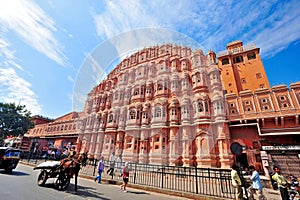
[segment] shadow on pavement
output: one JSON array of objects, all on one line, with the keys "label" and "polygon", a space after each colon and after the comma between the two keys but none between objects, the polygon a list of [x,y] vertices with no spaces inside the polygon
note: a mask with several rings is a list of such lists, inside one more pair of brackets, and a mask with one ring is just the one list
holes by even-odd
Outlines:
[{"label": "shadow on pavement", "polygon": [[[83,199],[88,198],[86,199],[93,198],[105,200],[110,200],[110,199],[103,196],[105,194],[97,192],[98,191],[94,189],[96,188],[90,187],[77,186],[78,189],[76,193],[75,190],[75,185],[71,183],[70,183],[68,187],[64,190],[62,190],[59,192],[64,192],[70,194],[71,194],[82,197]],[[39,187],[51,188],[56,190],[59,191],[55,186],[55,184],[53,183],[47,183],[43,186],[41,186]]]},{"label": "shadow on pavement", "polygon": [[14,171],[16,170],[12,171],[11,175],[10,173],[6,173],[5,171],[0,170],[0,174],[4,174],[14,176],[29,176],[29,174],[19,171]]},{"label": "shadow on pavement", "polygon": [[130,191],[127,190],[127,193],[138,194],[145,194],[150,195],[150,193],[144,192]]},{"label": "shadow on pavement", "polygon": [[73,194],[81,197],[89,199],[90,198],[95,198],[105,200],[110,200],[110,199],[103,196],[105,194],[101,193],[100,193],[92,187],[86,187],[80,186],[78,185],[77,187],[78,189],[76,194],[75,189],[75,185],[71,183],[70,184],[66,190],[64,191],[67,193]]}]

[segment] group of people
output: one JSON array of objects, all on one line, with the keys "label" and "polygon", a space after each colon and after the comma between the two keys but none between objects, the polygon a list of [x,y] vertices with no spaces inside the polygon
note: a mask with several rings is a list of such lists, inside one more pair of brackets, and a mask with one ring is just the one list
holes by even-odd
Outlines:
[{"label": "group of people", "polygon": [[[250,180],[252,181],[252,185],[248,188],[249,198],[249,200],[254,200],[254,194],[257,193],[259,200],[266,200],[266,198],[263,194],[262,185],[260,178],[259,173],[256,171],[254,166],[249,166],[250,176]],[[243,178],[240,173],[239,167],[235,164],[234,165],[233,163],[231,172],[232,184],[234,186],[235,190],[235,199],[238,200],[242,200],[243,198],[243,190],[242,188],[245,184]]]},{"label": "group of people", "polygon": [[[248,189],[249,196],[248,200],[254,200],[254,194],[257,193],[259,200],[266,200],[266,198],[263,193],[263,187],[260,178],[259,174],[256,170],[254,166],[249,166],[250,175],[250,179],[252,182],[251,186]],[[236,200],[240,200],[244,199],[243,196],[243,188],[245,185],[243,177],[240,173],[239,167],[235,164],[233,164],[232,167],[231,173],[232,185],[234,186],[235,190],[235,198]],[[282,200],[289,200],[289,194],[287,188],[288,184],[288,180],[281,174],[280,169],[277,165],[273,167],[274,173],[272,176],[272,180],[277,182],[278,188],[280,192]]]},{"label": "group of people", "polygon": [[64,148],[52,147],[52,148],[47,145],[46,145],[42,147],[41,155],[40,156],[46,160],[60,160],[69,157],[70,153],[72,153],[73,150],[74,152],[75,147],[70,148],[62,147]]},{"label": "group of people", "polygon": [[[125,162],[124,166],[122,168],[121,164],[122,166],[121,154],[117,159],[116,164],[117,162],[117,169],[120,170],[120,176],[121,176],[123,180],[123,184],[120,186],[122,191],[127,192],[126,187],[128,183],[129,179],[129,171],[128,162]],[[102,174],[104,170],[105,166],[104,161],[104,157],[102,156],[99,161],[97,167],[98,175],[94,177],[94,179],[95,183],[98,179],[98,183],[101,183],[102,178]],[[113,176],[114,172],[115,162],[115,156],[114,158],[115,153],[112,153],[109,159],[109,169],[105,172],[108,174],[112,176]]]},{"label": "group of people", "polygon": [[[263,188],[261,180],[258,172],[253,165],[248,167],[250,176],[249,178],[252,182],[251,186],[247,188],[246,195],[249,194],[248,200],[254,200],[254,194],[257,193],[259,200],[267,200],[263,192]],[[235,200],[243,200],[244,193],[242,188],[245,187],[245,181],[240,171],[239,167],[235,164],[232,165],[231,176],[232,184],[235,189]],[[287,188],[288,184],[288,180],[282,175],[278,166],[273,166],[274,174],[271,176],[272,180],[276,182],[282,198],[282,200],[289,200],[289,194]],[[123,184],[119,187],[125,192],[127,192],[126,187],[128,183],[129,179],[129,171],[128,162],[125,162],[124,166],[121,168],[122,160],[120,155],[117,160],[117,167],[120,171],[120,175],[123,180]],[[104,157],[102,156],[99,161],[97,167],[98,171],[98,175],[94,177],[95,183],[98,179],[98,183],[101,183],[101,179],[105,166],[104,161]],[[114,154],[113,152],[109,159],[109,167],[106,173],[110,175],[114,175],[115,161]]]}]

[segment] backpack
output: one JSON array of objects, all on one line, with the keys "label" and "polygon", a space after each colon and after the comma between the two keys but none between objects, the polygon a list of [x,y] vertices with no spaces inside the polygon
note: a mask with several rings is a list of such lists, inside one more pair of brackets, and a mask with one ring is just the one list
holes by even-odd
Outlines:
[{"label": "backpack", "polygon": [[270,173],[271,181],[272,187],[274,190],[278,190],[278,185],[277,180],[276,182],[273,178],[274,174]]},{"label": "backpack", "polygon": [[278,185],[276,181],[272,181],[272,187],[274,190],[278,190]]}]

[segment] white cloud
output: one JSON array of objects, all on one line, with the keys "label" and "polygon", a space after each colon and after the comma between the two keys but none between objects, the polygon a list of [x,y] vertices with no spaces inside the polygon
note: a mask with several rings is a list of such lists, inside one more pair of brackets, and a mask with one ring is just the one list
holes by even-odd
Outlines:
[{"label": "white cloud", "polygon": [[177,1],[176,4],[172,1],[163,1],[159,0],[145,1],[131,1],[127,0],[111,1],[106,0],[105,3],[105,11],[98,13],[92,12],[97,32],[100,37],[107,39],[124,32],[146,27],[161,28],[167,28],[184,33],[193,38],[199,43],[207,49],[211,49],[218,51],[225,49],[226,44],[234,40],[241,40],[245,43],[255,42],[260,47],[264,48],[264,55],[271,55],[285,48],[291,43],[300,39],[300,26],[299,21],[300,9],[300,1],[296,0],[284,1],[277,0],[273,1],[263,1],[257,2],[256,0],[242,1],[228,1],[206,0],[198,2],[192,1]]},{"label": "white cloud", "polygon": [[[16,59],[14,55],[14,51],[13,51],[9,49],[10,43],[3,38],[1,38],[1,33],[0,36],[0,50],[1,48],[0,55],[0,61],[2,61],[4,66],[1,67],[4,67],[13,66],[19,69],[19,70],[23,70],[23,68],[18,64],[14,61]],[[2,64],[0,62],[0,68]]]},{"label": "white cloud", "polygon": [[71,82],[72,83],[74,83],[74,80],[72,76],[68,75],[67,78],[67,80]]},{"label": "white cloud", "polygon": [[10,103],[15,102],[16,104],[20,103],[22,105],[26,105],[26,109],[30,110],[33,115],[38,114],[39,114],[42,109],[40,105],[38,104],[37,97],[34,92],[30,89],[31,85],[31,84],[17,75],[16,72],[13,68],[0,68],[0,101]]},{"label": "white cloud", "polygon": [[[293,1],[289,4],[284,4],[277,7],[281,7],[278,12],[272,14],[267,18],[266,22],[262,24],[260,28],[262,29],[261,33],[256,35],[253,40],[259,46],[263,47],[262,52],[263,56],[267,57],[271,57],[273,56],[282,50],[286,48],[292,43],[300,40],[300,23],[299,25],[300,17],[300,10],[299,12],[300,5],[300,1]],[[269,23],[272,22],[272,24]]]},{"label": "white cloud", "polygon": [[15,69],[22,71],[24,71],[22,66],[21,66],[15,62],[16,58],[14,54],[15,52],[10,49],[10,43],[3,38],[0,38],[0,50],[1,48],[0,55],[0,102],[4,102],[9,103],[15,102],[16,104],[21,103],[22,105],[26,105],[26,109],[30,110],[32,114],[39,114],[42,108],[38,103],[37,97],[35,93],[31,89],[31,84],[27,81],[17,75]]},{"label": "white cloud", "polygon": [[30,0],[12,0],[8,1],[0,1],[0,31],[2,28],[3,35],[11,30],[12,30],[23,39],[23,41],[27,44],[56,62],[61,65],[66,65],[67,59],[63,52],[63,47],[55,38],[53,33],[57,31],[53,21],[34,1]]}]

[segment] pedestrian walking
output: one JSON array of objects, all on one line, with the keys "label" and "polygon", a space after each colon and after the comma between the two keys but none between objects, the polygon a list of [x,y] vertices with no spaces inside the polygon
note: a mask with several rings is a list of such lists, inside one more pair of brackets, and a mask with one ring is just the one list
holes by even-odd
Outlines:
[{"label": "pedestrian walking", "polygon": [[116,154],[113,152],[110,157],[109,160],[109,164],[110,168],[107,170],[107,174],[111,175],[112,176],[114,172],[115,159],[114,155]]},{"label": "pedestrian walking", "polygon": [[31,150],[28,158],[28,162],[31,160],[29,159],[36,157],[36,156],[38,149],[38,144],[34,144],[33,146],[34,146]]},{"label": "pedestrian walking", "polygon": [[97,166],[98,174],[98,175],[94,177],[94,178],[95,183],[97,179],[99,184],[100,182],[101,184],[102,174],[102,173],[104,169],[104,157],[102,156],[99,161]]},{"label": "pedestrian walking", "polygon": [[255,167],[253,166],[249,166],[250,174],[250,180],[252,181],[252,185],[250,186],[248,190],[250,195],[249,200],[254,200],[254,193],[257,193],[259,200],[265,200],[266,198],[263,194],[263,189],[259,174],[255,169]]},{"label": "pedestrian walking", "polygon": [[276,181],[281,195],[282,200],[289,200],[289,196],[287,188],[288,184],[288,180],[282,175],[279,167],[278,166],[274,166],[273,169],[275,173],[272,177],[273,180]]},{"label": "pedestrian walking", "polygon": [[122,161],[121,154],[120,154],[117,159],[116,164],[117,171],[120,175],[121,177],[122,175]]},{"label": "pedestrian walking", "polygon": [[242,182],[239,174],[239,167],[235,164],[233,164],[231,168],[232,168],[231,172],[231,176],[232,184],[235,189],[235,199],[238,200],[242,200],[243,198]]},{"label": "pedestrian walking", "polygon": [[125,193],[127,192],[126,187],[128,183],[129,179],[129,173],[128,162],[126,162],[122,170],[122,172],[123,184],[120,186],[121,190],[123,189]]}]

